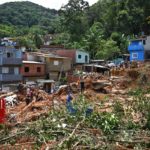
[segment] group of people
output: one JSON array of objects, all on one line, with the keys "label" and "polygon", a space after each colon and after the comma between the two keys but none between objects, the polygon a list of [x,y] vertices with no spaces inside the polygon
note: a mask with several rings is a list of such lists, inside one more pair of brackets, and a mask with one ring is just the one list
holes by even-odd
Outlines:
[{"label": "group of people", "polygon": [[33,100],[38,101],[42,101],[43,99],[43,98],[42,94],[38,91],[36,91],[36,89],[34,87],[30,86],[28,86],[26,90],[26,105],[27,105],[33,101]]}]

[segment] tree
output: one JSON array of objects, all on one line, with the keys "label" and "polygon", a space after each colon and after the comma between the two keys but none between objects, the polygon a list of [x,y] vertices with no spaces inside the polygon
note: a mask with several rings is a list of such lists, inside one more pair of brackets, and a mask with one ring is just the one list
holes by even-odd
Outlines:
[{"label": "tree", "polygon": [[35,49],[36,48],[33,40],[28,36],[20,36],[22,37],[17,37],[16,39],[20,46],[24,46],[28,49]]},{"label": "tree", "polygon": [[103,37],[103,27],[101,23],[97,22],[95,22],[92,26],[87,32],[85,36],[82,40],[81,44],[83,48],[84,49],[90,53],[91,58],[92,58],[94,59],[98,49],[98,45],[99,47],[98,43]]},{"label": "tree", "polygon": [[36,46],[39,50],[42,44],[43,46],[43,42],[41,36],[37,34],[35,34],[34,37],[35,46]]},{"label": "tree", "polygon": [[120,50],[121,51],[125,53],[127,50],[127,48],[129,41],[128,37],[124,36],[126,35],[119,32],[112,32],[111,37],[110,38],[114,41],[115,41]]},{"label": "tree", "polygon": [[84,13],[85,10],[89,7],[88,2],[87,2],[83,0],[70,0],[68,3],[68,4],[61,8],[61,11],[63,15],[63,26],[65,27],[66,31],[68,31],[71,35],[71,40],[74,41],[79,41],[81,38],[81,34],[82,36],[85,32],[87,28],[88,24],[86,17]]},{"label": "tree", "polygon": [[96,58],[101,59],[106,59],[104,60],[112,59],[117,53],[118,55],[120,51],[118,47],[116,42],[111,39],[107,39],[109,40],[101,40],[99,44],[99,49],[96,54]]}]

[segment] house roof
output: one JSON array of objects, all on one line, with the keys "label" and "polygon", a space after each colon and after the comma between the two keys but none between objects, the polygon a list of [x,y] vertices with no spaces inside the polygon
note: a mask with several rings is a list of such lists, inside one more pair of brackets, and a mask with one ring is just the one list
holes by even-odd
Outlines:
[{"label": "house roof", "polygon": [[97,59],[99,60],[91,60],[91,62],[105,62],[105,60]]},{"label": "house roof", "polygon": [[55,52],[60,51],[71,52],[76,51],[83,52],[89,54],[89,53],[80,49],[68,49],[59,47],[55,48],[54,46],[54,48],[52,47],[50,48],[45,50],[41,48],[41,51],[44,52],[52,52],[57,51]]},{"label": "house roof", "polygon": [[105,69],[109,69],[106,67],[101,65],[89,64],[87,64],[83,65],[89,67],[87,66],[92,67],[93,67]]},{"label": "house roof", "polygon": [[23,63],[36,64],[46,64],[42,62],[31,61],[23,61]]},{"label": "house roof", "polygon": [[56,81],[52,80],[48,80],[40,79],[36,81],[39,83],[54,83]]},{"label": "house roof", "polygon": [[51,58],[55,58],[66,59],[70,59],[67,57],[62,57],[51,53],[47,53],[46,55],[46,53],[36,52],[31,52],[28,54],[32,54],[38,56]]}]

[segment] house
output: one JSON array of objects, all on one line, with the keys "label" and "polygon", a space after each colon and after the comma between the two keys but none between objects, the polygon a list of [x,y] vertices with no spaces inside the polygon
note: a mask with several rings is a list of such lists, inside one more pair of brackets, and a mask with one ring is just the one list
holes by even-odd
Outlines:
[{"label": "house", "polygon": [[43,42],[44,45],[42,46],[48,46],[53,43],[53,41],[57,36],[57,34],[48,34],[43,37],[44,43]]},{"label": "house", "polygon": [[104,72],[109,71],[109,68],[105,66],[94,64],[86,64],[83,66],[83,70],[86,72],[94,72],[103,73],[104,75]]},{"label": "house", "polygon": [[68,72],[69,71],[70,71],[72,66],[72,62],[70,58],[62,57],[49,53],[48,54],[44,53],[36,52],[29,52],[31,53],[27,53],[25,57],[24,55],[24,59],[28,60],[29,61],[35,61],[43,63],[45,63],[45,75],[47,79],[56,80],[57,80],[62,76],[66,76]]},{"label": "house", "polygon": [[22,54],[20,50],[15,48],[16,47],[10,46],[0,46],[0,86],[3,90],[5,86],[6,87],[10,88],[8,87],[11,87],[6,85],[11,84],[12,84],[20,82],[22,79],[22,77],[19,72],[19,68],[21,67],[22,63]]},{"label": "house", "polygon": [[106,64],[106,61],[104,60],[99,59],[97,60],[90,60],[90,62],[91,64],[104,65]]},{"label": "house", "polygon": [[132,40],[131,41],[128,47],[128,50],[130,54],[130,61],[140,61],[149,60],[150,58],[150,36],[145,37],[141,38]]},{"label": "house", "polygon": [[1,40],[1,46],[16,46],[17,43],[16,42],[14,39],[15,38],[6,37],[2,39]]},{"label": "house", "polygon": [[38,85],[43,87],[44,90],[49,93],[53,93],[54,91],[54,85],[55,81],[53,80],[37,80]]},{"label": "house", "polygon": [[66,57],[71,58],[74,65],[78,65],[78,64],[82,65],[80,64],[85,64],[89,63],[90,58],[89,57],[89,53],[87,52],[74,49],[65,49],[57,48],[56,50],[56,47],[54,48],[49,49],[49,52],[54,53],[52,54],[58,55],[62,57]]},{"label": "house", "polygon": [[45,63],[41,62],[31,61],[24,61],[23,60],[22,65],[20,69],[20,73],[23,77],[23,80],[24,82],[29,81],[36,81],[38,79],[45,79],[46,75],[45,68]]}]

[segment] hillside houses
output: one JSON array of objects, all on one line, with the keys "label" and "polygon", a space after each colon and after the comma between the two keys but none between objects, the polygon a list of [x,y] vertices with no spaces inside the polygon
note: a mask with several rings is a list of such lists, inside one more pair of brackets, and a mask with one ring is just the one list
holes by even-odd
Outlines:
[{"label": "hillside houses", "polygon": [[42,50],[37,52],[27,52],[18,47],[18,46],[14,45],[15,43],[9,39],[5,38],[2,42],[3,47],[2,45],[0,48],[0,85],[1,89],[3,89],[5,83],[5,85],[9,84],[7,87],[10,87],[10,84],[16,84],[17,85],[22,82],[24,83],[30,81],[36,81],[40,79],[44,79],[58,81],[63,77],[67,77],[69,73],[73,71],[75,66],[79,65],[83,65],[89,63],[89,54],[85,52],[77,50],[72,50],[64,49],[63,46],[51,46],[50,50],[49,48],[50,47],[45,45],[45,49]]},{"label": "hillside houses", "polygon": [[146,36],[148,37],[143,37],[136,39],[131,40],[129,45],[128,48],[130,55],[130,61],[139,61],[150,60],[150,36]]},{"label": "hillside houses", "polygon": [[61,45],[55,46],[51,45],[53,46],[49,45],[51,46],[44,45],[46,46],[42,46],[41,49],[42,52],[49,52],[54,54],[57,55],[64,57],[66,57],[71,58],[74,65],[84,64],[88,64],[90,60],[89,53],[87,52],[76,49],[66,49],[62,46]]}]

